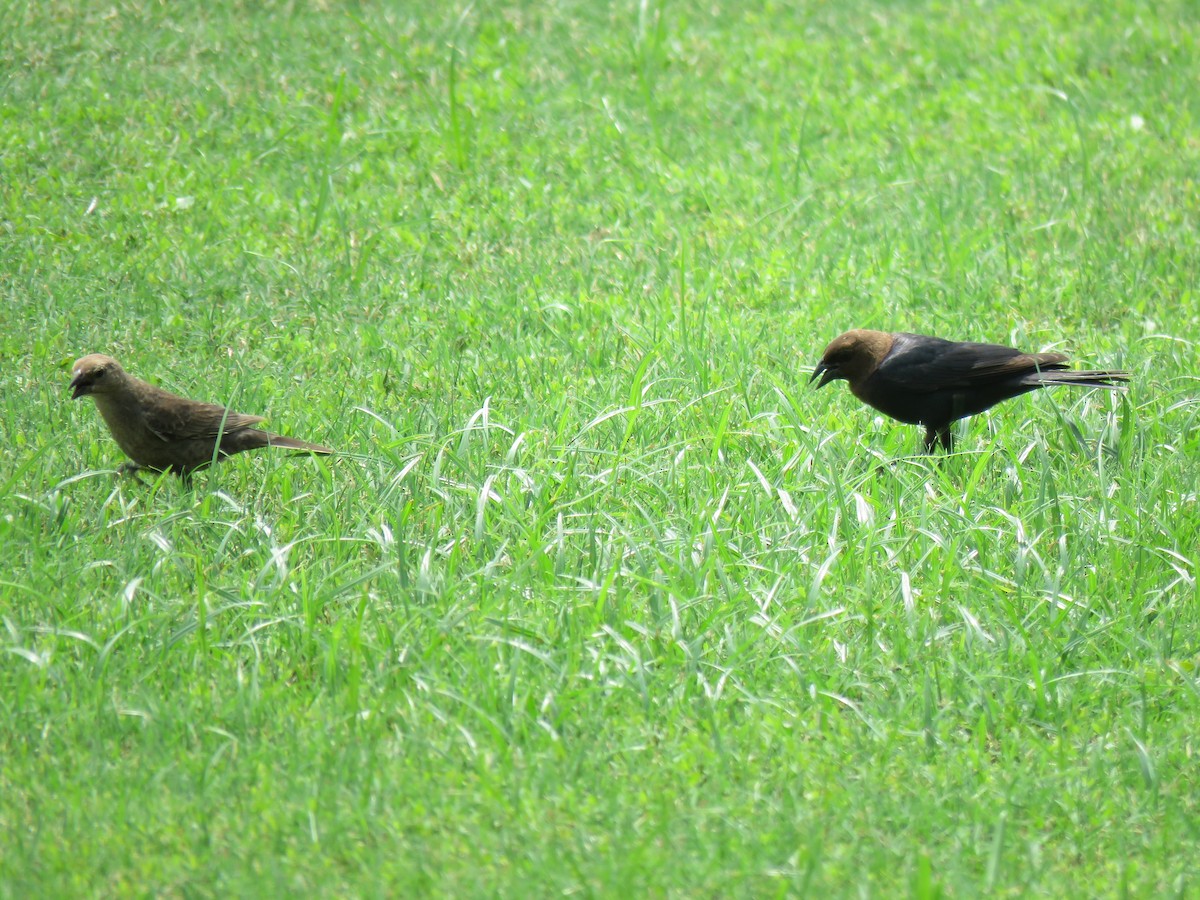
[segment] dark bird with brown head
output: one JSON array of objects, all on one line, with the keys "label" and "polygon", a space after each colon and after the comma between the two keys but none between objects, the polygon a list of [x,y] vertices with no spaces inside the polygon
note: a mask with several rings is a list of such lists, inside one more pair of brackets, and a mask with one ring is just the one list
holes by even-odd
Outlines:
[{"label": "dark bird with brown head", "polygon": [[172,472],[186,479],[195,471],[232,454],[268,447],[282,448],[319,454],[332,454],[329,448],[253,428],[264,418],[232,412],[221,406],[183,398],[129,375],[114,358],[99,354],[81,357],[74,365],[70,385],[73,399],[92,396],[111,434],[135,465],[123,467],[129,472],[142,468],[163,472]]},{"label": "dark bird with brown head", "polygon": [[932,452],[939,443],[947,451],[953,450],[952,422],[983,411],[1000,402],[1048,385],[1071,385],[1095,388],[1120,389],[1130,376],[1124,371],[1078,371],[1067,368],[1065,355],[1058,353],[1027,353],[1003,345],[950,341],[930,336],[859,329],[841,334],[828,345],[811,378],[820,388],[834,380],[847,380],[852,393],[866,404],[901,422],[926,426],[925,452]]}]

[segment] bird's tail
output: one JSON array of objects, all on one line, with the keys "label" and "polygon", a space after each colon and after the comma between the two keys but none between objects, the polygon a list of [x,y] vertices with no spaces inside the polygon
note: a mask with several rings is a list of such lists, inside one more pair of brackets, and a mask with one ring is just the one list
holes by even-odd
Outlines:
[{"label": "bird's tail", "polygon": [[1115,390],[1124,389],[1130,378],[1129,373],[1121,371],[1042,370],[1031,374],[1030,380],[1045,385],[1065,384],[1097,388],[1103,388]]},{"label": "bird's tail", "polygon": [[268,446],[275,448],[282,448],[327,455],[336,453],[333,449],[277,434],[268,434]]}]

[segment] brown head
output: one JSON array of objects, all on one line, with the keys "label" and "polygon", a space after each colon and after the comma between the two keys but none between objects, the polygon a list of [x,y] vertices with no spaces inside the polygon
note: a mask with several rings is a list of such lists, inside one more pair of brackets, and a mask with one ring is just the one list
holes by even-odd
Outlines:
[{"label": "brown head", "polygon": [[69,385],[73,392],[72,399],[78,399],[85,396],[109,393],[117,391],[126,379],[126,374],[116,359],[100,354],[91,354],[77,360],[72,371],[72,379]]},{"label": "brown head", "polygon": [[834,339],[826,348],[810,379],[810,383],[819,377],[818,388],[822,387],[834,380],[843,379],[854,385],[869,376],[879,365],[892,349],[894,338],[890,333],[861,329],[846,332]]}]

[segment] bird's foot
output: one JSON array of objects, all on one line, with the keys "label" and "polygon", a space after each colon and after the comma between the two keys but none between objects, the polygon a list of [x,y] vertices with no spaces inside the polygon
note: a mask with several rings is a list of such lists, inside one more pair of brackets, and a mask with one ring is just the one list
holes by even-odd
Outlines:
[{"label": "bird's foot", "polygon": [[148,484],[145,480],[140,477],[139,472],[144,468],[136,463],[129,462],[124,464],[117,469],[118,476],[131,477],[140,484]]}]

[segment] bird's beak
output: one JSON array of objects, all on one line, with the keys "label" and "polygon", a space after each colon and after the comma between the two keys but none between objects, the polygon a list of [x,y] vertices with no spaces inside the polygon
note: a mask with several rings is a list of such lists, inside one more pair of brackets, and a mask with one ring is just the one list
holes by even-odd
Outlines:
[{"label": "bird's beak", "polygon": [[815,368],[810,379],[810,384],[820,378],[820,380],[817,385],[818,389],[824,386],[837,377],[837,373],[835,369],[830,369],[822,360]]},{"label": "bird's beak", "polygon": [[76,372],[74,376],[69,384],[69,388],[72,389],[72,399],[78,399],[85,395],[82,372]]}]

